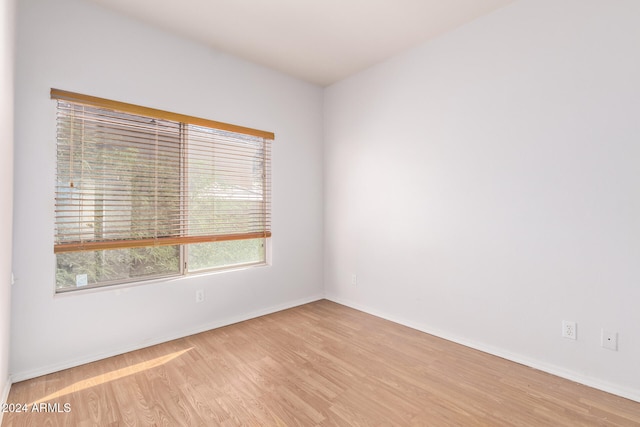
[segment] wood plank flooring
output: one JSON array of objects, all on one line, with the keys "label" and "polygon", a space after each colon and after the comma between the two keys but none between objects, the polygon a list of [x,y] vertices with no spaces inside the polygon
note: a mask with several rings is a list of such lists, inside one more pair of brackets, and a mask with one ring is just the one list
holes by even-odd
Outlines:
[{"label": "wood plank flooring", "polygon": [[288,310],[15,384],[11,388],[8,402],[25,404],[30,412],[34,404],[45,403],[58,412],[4,413],[3,426],[392,426],[640,426],[640,404],[452,343],[328,301],[324,300]]}]

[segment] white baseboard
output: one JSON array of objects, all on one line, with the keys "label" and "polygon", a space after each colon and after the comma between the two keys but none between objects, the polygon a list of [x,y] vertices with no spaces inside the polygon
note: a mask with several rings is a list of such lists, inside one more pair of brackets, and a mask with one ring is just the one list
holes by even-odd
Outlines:
[{"label": "white baseboard", "polygon": [[[7,402],[10,390],[12,384],[11,377],[6,378],[6,379],[2,389],[2,393],[0,396],[0,406]],[[4,412],[0,411],[0,426],[2,423]]]},{"label": "white baseboard", "polygon": [[569,370],[518,354],[512,353],[503,349],[480,343],[471,341],[467,339],[449,334],[449,333],[431,328],[425,325],[400,318],[396,316],[335,296],[325,295],[326,299],[393,322],[432,335],[496,356],[566,379],[615,395],[638,402],[640,402],[640,392],[586,376]]},{"label": "white baseboard", "polygon": [[235,316],[222,319],[185,330],[181,332],[132,345],[126,346],[115,350],[91,355],[62,363],[54,364],[27,371],[13,373],[11,377],[13,382],[18,382],[82,365],[151,346],[222,327],[270,314],[323,299],[324,295],[320,294],[309,297],[269,307]]}]

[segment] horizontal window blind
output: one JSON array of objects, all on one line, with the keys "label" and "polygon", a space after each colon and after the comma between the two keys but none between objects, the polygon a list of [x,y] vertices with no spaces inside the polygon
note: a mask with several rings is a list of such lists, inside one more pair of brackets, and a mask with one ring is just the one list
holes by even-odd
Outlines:
[{"label": "horizontal window blind", "polygon": [[208,242],[270,237],[271,208],[270,201],[270,154],[272,133],[72,93],[52,89],[51,96],[57,100],[57,151],[58,161],[56,193],[55,253]]}]

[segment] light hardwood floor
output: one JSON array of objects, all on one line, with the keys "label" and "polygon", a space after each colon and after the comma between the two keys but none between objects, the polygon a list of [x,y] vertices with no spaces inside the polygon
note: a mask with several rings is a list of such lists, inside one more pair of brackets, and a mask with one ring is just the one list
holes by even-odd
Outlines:
[{"label": "light hardwood floor", "polygon": [[69,413],[5,413],[2,426],[259,426],[476,426],[567,426],[640,425],[640,404],[437,338],[331,302],[324,300],[292,309],[12,385],[8,402],[26,404],[31,411],[34,403],[58,404],[61,412],[65,403],[70,404]]}]

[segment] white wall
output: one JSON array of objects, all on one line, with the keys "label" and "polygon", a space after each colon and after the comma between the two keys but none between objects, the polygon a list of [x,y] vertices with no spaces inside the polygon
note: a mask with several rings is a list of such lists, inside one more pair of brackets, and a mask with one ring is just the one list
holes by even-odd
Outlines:
[{"label": "white wall", "polygon": [[[15,379],[21,379],[93,359],[322,297],[322,89],[215,51],[78,0],[21,0],[18,5],[16,94],[15,237],[11,367]],[[98,292],[54,297],[53,215],[55,160],[55,103],[48,98],[51,87],[262,129],[274,132],[272,200],[273,266],[197,277],[129,288],[125,291],[103,290]],[[195,289],[205,289],[206,302],[195,305]]]},{"label": "white wall", "polygon": [[[10,320],[11,286],[12,230],[13,194],[13,91],[14,43],[14,0],[0,0],[0,94],[0,158],[0,324],[0,403],[5,401],[9,385]],[[0,412],[0,422],[3,417]]]},{"label": "white wall", "polygon": [[[633,0],[521,0],[442,37],[330,87],[325,91],[325,290],[328,298],[640,401],[640,309],[640,168],[640,2]],[[619,333],[619,352],[600,348],[600,330],[603,326]],[[578,322],[577,342],[560,337],[562,318]],[[350,285],[352,273],[358,274],[357,286]]]}]

